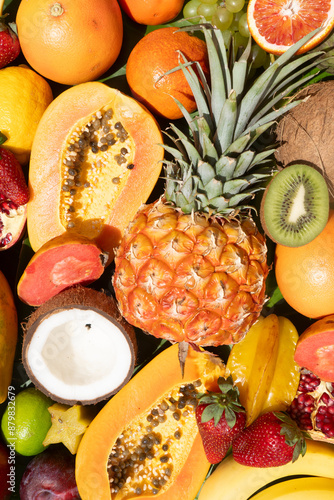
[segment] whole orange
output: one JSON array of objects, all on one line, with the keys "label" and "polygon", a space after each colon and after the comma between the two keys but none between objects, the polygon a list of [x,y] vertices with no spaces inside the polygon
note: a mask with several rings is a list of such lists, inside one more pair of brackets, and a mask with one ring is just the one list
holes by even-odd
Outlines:
[{"label": "whole orange", "polygon": [[140,24],[151,25],[157,25],[166,23],[174,19],[180,12],[184,4],[184,0],[119,0],[120,6],[131,19]]},{"label": "whole orange", "polygon": [[207,76],[209,72],[206,46],[205,42],[197,37],[171,27],[157,29],[149,33],[140,40],[131,51],[126,65],[126,77],[133,96],[153,112],[168,119],[177,119],[183,116],[178,105],[174,101],[173,97],[179,100],[188,111],[192,112],[196,110],[195,100],[190,87],[182,70],[180,69],[166,76],[166,72],[179,66],[180,62],[183,62],[180,52],[190,61],[198,61]]},{"label": "whole orange", "polygon": [[287,247],[279,245],[276,246],[275,264],[275,270],[277,283],[282,294],[287,303],[291,306],[298,312],[309,318],[317,318],[328,315],[334,314],[334,210],[330,210],[329,219],[323,231],[312,241],[304,246],[296,247]]},{"label": "whole orange", "polygon": [[61,84],[72,85],[96,79],[112,66],[118,56],[121,49],[123,38],[123,30],[122,15],[117,0],[21,0],[17,13],[16,22],[22,51],[27,61],[33,69],[45,77]]}]

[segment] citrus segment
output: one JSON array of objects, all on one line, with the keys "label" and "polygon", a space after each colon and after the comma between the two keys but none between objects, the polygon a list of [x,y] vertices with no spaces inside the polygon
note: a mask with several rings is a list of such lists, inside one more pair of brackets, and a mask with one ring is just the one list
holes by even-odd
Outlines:
[{"label": "citrus segment", "polygon": [[247,11],[247,17],[250,33],[258,45],[268,52],[275,54],[280,54],[286,51],[289,47],[314,30],[321,27],[320,31],[313,37],[300,49],[298,53],[306,52],[320,43],[332,29],[334,24],[334,0],[250,0]]}]

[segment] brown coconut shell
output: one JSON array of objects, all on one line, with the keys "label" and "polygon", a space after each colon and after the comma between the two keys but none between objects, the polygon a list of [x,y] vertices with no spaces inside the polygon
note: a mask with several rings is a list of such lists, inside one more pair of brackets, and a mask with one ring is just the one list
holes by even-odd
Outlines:
[{"label": "brown coconut shell", "polygon": [[291,164],[302,163],[309,165],[321,172],[327,183],[331,200],[334,200],[334,150],[333,146],[334,136],[334,121],[331,113],[334,108],[334,80],[318,82],[307,87],[296,94],[295,99],[306,99],[283,116],[276,128],[276,134],[279,146],[275,154],[279,166],[283,168]]},{"label": "brown coconut shell", "polygon": [[[80,285],[76,285],[61,292],[47,301],[37,308],[29,317],[27,321],[23,326],[24,335],[22,349],[22,362],[29,378],[38,389],[54,401],[64,404],[73,405],[78,403],[83,404],[94,404],[106,399],[119,391],[129,380],[132,376],[137,359],[137,344],[135,330],[121,315],[114,298],[101,291],[97,291]],[[129,345],[132,356],[132,362],[127,376],[120,385],[111,392],[93,400],[82,401],[63,399],[54,394],[49,392],[41,383],[35,375],[28,362],[26,354],[33,336],[37,328],[42,321],[46,321],[53,314],[65,309],[72,309],[70,308],[89,309],[98,313],[104,316],[118,327],[125,337]]]}]

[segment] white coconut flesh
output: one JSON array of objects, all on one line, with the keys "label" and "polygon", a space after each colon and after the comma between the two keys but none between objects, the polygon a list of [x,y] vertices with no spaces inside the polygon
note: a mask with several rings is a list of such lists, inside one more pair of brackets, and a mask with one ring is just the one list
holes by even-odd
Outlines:
[{"label": "white coconut flesh", "polygon": [[51,395],[64,400],[84,402],[102,399],[106,395],[114,392],[128,380],[132,374],[134,363],[134,358],[131,344],[121,326],[110,318],[92,309],[72,308],[63,309],[46,316],[37,326],[26,349],[26,360],[30,370],[34,377],[46,390]]}]

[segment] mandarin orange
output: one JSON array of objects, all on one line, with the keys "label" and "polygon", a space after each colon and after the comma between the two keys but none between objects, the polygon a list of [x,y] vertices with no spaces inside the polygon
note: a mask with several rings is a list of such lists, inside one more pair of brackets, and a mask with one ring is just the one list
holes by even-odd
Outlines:
[{"label": "mandarin orange", "polygon": [[181,118],[183,114],[173,98],[177,98],[189,112],[194,112],[196,108],[194,97],[184,74],[181,69],[167,75],[164,74],[179,65],[183,60],[181,53],[185,55],[188,61],[198,61],[206,75],[208,75],[208,68],[207,51],[205,42],[197,37],[171,27],[157,29],[149,33],[140,40],[132,50],[128,59],[126,69],[126,77],[133,96],[154,113],[171,120]]},{"label": "mandarin orange", "polygon": [[140,24],[149,25],[157,25],[166,23],[173,20],[180,12],[184,4],[184,0],[119,0],[120,6],[131,19]]},{"label": "mandarin orange", "polygon": [[117,58],[121,49],[123,38],[123,27],[121,10],[116,0],[53,0],[22,0],[17,11],[16,22],[22,51],[27,61],[32,68],[46,78],[62,84],[72,85],[96,79],[111,67]]},{"label": "mandarin orange", "polygon": [[280,245],[276,245],[275,266],[275,271],[278,286],[286,302],[298,312],[307,317],[312,318],[319,318],[334,313],[334,210],[330,210],[329,218],[327,224],[324,229],[314,240],[307,244],[299,247],[288,247]]}]

